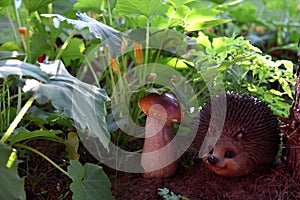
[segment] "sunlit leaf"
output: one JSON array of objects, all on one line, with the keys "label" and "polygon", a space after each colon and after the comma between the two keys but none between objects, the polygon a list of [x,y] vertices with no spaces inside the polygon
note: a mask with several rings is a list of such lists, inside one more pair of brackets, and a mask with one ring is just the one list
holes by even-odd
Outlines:
[{"label": "sunlit leaf", "polygon": [[68,172],[70,176],[73,181],[70,186],[70,188],[73,194],[72,199],[76,200],[80,200],[95,199],[95,198],[109,200],[114,198],[112,195],[110,190],[111,184],[107,176],[103,171],[102,167],[94,164],[88,163],[82,166],[78,160],[71,160],[68,168]]},{"label": "sunlit leaf", "polygon": [[172,4],[173,7],[177,9],[186,4],[193,1],[194,0],[168,0],[168,2]]}]

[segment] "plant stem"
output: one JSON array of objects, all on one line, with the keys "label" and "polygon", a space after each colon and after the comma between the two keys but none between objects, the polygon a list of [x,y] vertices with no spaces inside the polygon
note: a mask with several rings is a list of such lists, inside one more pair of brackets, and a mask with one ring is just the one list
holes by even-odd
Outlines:
[{"label": "plant stem", "polygon": [[34,100],[34,98],[30,98],[25,104],[13,121],[10,125],[9,127],[1,139],[0,142],[5,142],[15,129],[16,128],[18,124],[21,120],[32,104]]},{"label": "plant stem", "polygon": [[[55,55],[54,56],[55,52],[55,46],[56,42],[55,44],[54,31],[53,18],[49,18],[49,22],[50,34],[50,43],[51,47],[50,52],[50,58],[53,59]],[[53,7],[51,2],[49,5],[48,3],[48,13],[51,14],[53,13]]]},{"label": "plant stem", "polygon": [[12,19],[10,15],[10,13],[7,7],[6,10],[5,8],[6,13],[10,26],[12,30],[14,40],[17,45],[18,43],[18,38],[16,30]]},{"label": "plant stem", "polygon": [[27,13],[26,28],[26,32],[25,39],[26,37],[25,41],[26,49],[27,62],[31,63],[31,58],[30,43],[30,23],[31,19],[30,18],[29,13]]},{"label": "plant stem", "polygon": [[146,33],[146,40],[145,55],[145,64],[149,63],[148,62],[149,47],[150,33],[150,20],[151,19],[147,18],[147,22]]},{"label": "plant stem", "polygon": [[[20,28],[22,26],[21,23],[18,11],[16,5],[15,1],[14,0],[13,7],[13,8],[15,16],[17,28]],[[21,44],[22,44],[25,49],[26,47],[26,46],[25,42],[21,37]]]},{"label": "plant stem", "polygon": [[110,26],[112,26],[113,22],[112,20],[112,16],[110,4],[110,0],[107,0],[108,13],[109,13]]},{"label": "plant stem", "polygon": [[69,177],[69,176],[68,172],[67,172],[58,165],[48,157],[46,155],[35,149],[26,145],[20,144],[16,144],[13,146],[29,150],[37,154],[42,157],[50,163],[56,168]]},{"label": "plant stem", "polygon": [[66,48],[70,41],[73,37],[77,31],[76,29],[73,29],[72,33],[71,33],[62,46],[55,59],[56,60],[58,60],[61,56],[63,52]]}]

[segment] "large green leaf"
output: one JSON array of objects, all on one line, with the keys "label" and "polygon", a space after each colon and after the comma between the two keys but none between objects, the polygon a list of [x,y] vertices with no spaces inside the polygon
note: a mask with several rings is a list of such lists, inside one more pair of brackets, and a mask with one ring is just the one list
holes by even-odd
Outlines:
[{"label": "large green leaf", "polygon": [[32,93],[33,97],[40,103],[44,103],[50,100],[52,104],[57,110],[62,111],[67,118],[73,119],[73,123],[82,138],[91,137],[98,138],[106,149],[110,140],[110,135],[107,129],[105,114],[106,116],[105,101],[109,100],[109,99],[104,90],[85,83],[70,75],[61,61],[56,61],[49,64],[41,64],[41,69],[47,73],[49,77],[49,81],[42,83],[35,80],[26,80],[25,86],[23,87],[23,91]]},{"label": "large green leaf", "polygon": [[26,197],[24,189],[24,180],[19,177],[18,175],[16,165],[17,167],[17,160],[12,161],[14,162],[13,167],[9,168],[7,167],[7,163],[13,150],[7,145],[1,142],[0,143],[0,186],[1,190],[0,195],[0,199],[26,199]]},{"label": "large green leaf", "polygon": [[134,14],[143,15],[147,17],[147,18],[151,18],[154,13],[160,8],[161,2],[160,0],[118,0],[117,3],[116,7],[116,11],[120,13],[122,15],[129,15]]},{"label": "large green leaf", "polygon": [[114,198],[112,195],[110,190],[111,184],[107,176],[103,171],[102,167],[94,164],[88,163],[82,166],[78,160],[71,160],[68,168],[68,172],[70,176],[73,181],[70,186],[70,188],[73,193],[72,199],[77,200],[101,199],[109,200]]},{"label": "large green leaf", "polygon": [[0,60],[0,78],[2,78],[12,75],[29,76],[36,79],[41,81],[46,82],[48,81],[48,77],[46,73],[40,70],[37,66],[23,62],[22,62],[18,60],[10,59],[12,60]]}]

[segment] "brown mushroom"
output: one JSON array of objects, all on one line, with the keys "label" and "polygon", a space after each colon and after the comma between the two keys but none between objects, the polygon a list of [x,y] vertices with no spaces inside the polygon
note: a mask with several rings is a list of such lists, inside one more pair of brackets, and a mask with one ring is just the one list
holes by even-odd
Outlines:
[{"label": "brown mushroom", "polygon": [[174,133],[172,125],[172,122],[177,122],[178,124],[181,120],[181,110],[180,106],[175,97],[171,94],[167,93],[163,93],[162,95],[156,94],[151,94],[139,100],[139,106],[143,112],[147,115],[145,133],[145,137],[143,149],[141,157],[141,165],[144,170],[143,177],[169,177],[174,175],[178,166],[176,161],[177,157],[175,150],[174,142],[170,143],[174,137]]}]

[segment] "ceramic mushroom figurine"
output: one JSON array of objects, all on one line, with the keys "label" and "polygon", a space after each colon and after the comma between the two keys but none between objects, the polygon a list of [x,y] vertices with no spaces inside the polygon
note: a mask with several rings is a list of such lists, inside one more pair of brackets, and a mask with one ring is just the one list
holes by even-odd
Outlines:
[{"label": "ceramic mushroom figurine", "polygon": [[[140,99],[138,104],[142,111],[147,115],[145,133],[145,137],[143,149],[141,157],[141,165],[144,170],[143,176],[148,178],[153,177],[169,177],[174,175],[177,168],[177,164],[176,160],[177,158],[175,150],[174,142],[170,143],[174,137],[174,134],[172,124],[174,122],[179,123],[181,120],[181,108],[174,95],[168,93],[164,93],[161,95],[153,93],[145,97]],[[157,169],[157,167],[163,165],[163,167]],[[163,163],[172,163],[168,165]],[[163,147],[162,151],[157,151],[161,149]]]}]

